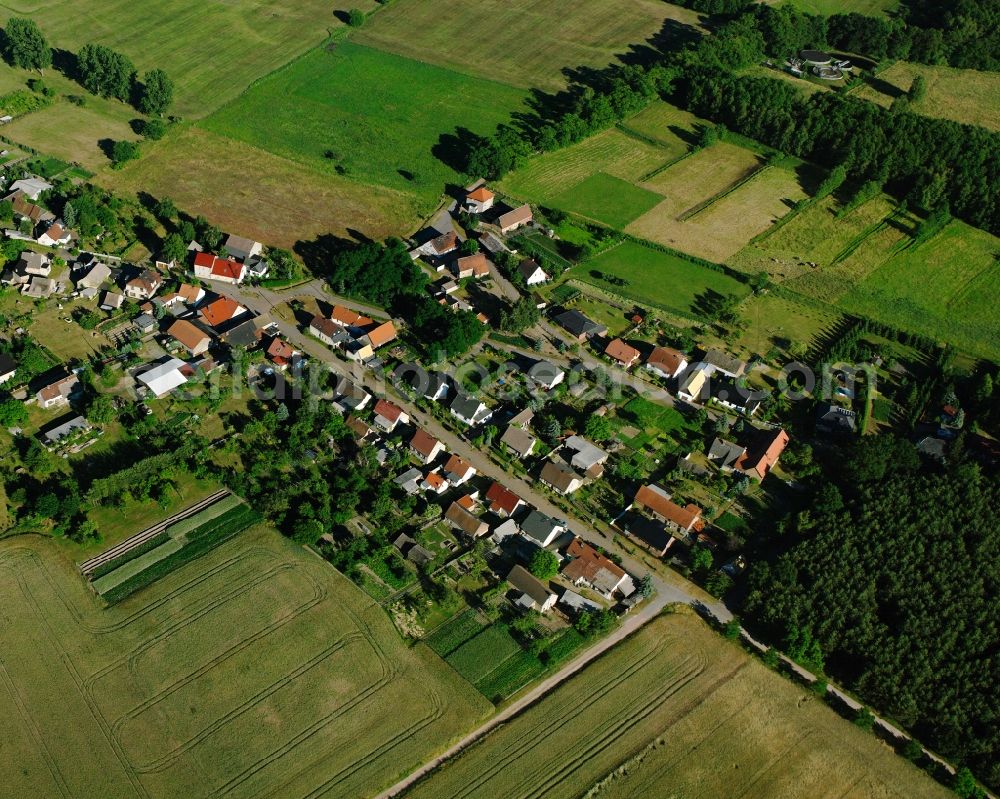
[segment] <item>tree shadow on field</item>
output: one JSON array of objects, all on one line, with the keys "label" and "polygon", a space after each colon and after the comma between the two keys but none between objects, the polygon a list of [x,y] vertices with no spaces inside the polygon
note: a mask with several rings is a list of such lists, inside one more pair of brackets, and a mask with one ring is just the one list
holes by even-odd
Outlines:
[{"label": "tree shadow on field", "polygon": [[114,150],[115,140],[106,137],[98,140],[97,144],[102,153],[110,160],[114,160]]},{"label": "tree shadow on field", "polygon": [[337,255],[354,247],[358,244],[370,241],[365,235],[352,229],[348,229],[349,238],[328,234],[323,234],[310,241],[300,240],[293,245],[293,251],[301,257],[306,267],[314,274],[325,277],[329,271],[329,262]]},{"label": "tree shadow on field", "polygon": [[470,151],[476,146],[485,142],[485,138],[476,134],[464,127],[458,127],[451,133],[442,133],[431,149],[431,154],[451,169],[460,174],[466,174],[468,168]]},{"label": "tree shadow on field", "polygon": [[870,73],[862,72],[862,79],[864,83],[876,91],[892,99],[895,99],[904,95],[904,90],[896,86],[888,81]]},{"label": "tree shadow on field", "polygon": [[79,75],[78,60],[76,54],[68,50],[52,47],[52,67],[66,77],[75,81],[79,81]]}]

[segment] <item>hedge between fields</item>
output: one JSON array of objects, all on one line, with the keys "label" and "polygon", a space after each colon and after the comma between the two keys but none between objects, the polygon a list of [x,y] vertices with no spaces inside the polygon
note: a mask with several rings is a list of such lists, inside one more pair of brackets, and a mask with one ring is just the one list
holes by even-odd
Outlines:
[{"label": "hedge between fields", "polygon": [[179,568],[207,553],[261,519],[260,514],[246,506],[233,509],[199,527],[187,534],[187,543],[177,552],[157,562],[147,569],[103,594],[102,597],[108,605],[114,605]]},{"label": "hedge between fields", "polygon": [[209,506],[186,518],[178,521],[168,526],[165,532],[171,537],[177,537],[188,533],[242,504],[240,499],[234,495],[230,494]]}]

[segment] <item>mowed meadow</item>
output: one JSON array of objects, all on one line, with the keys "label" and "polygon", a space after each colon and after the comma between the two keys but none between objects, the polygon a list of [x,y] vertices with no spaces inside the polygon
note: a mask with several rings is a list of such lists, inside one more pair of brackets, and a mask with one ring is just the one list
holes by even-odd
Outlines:
[{"label": "mowed meadow", "polygon": [[701,621],[684,612],[658,618],[540,700],[438,768],[404,795],[416,799],[490,799],[503,796],[588,797],[713,797],[746,796],[787,799],[906,797],[913,799],[950,796],[949,792],[874,738],[833,713],[813,695],[785,680],[706,628]]},{"label": "mowed meadow", "polygon": [[491,712],[491,705],[462,680],[436,664],[436,657],[426,647],[407,648],[382,610],[342,575],[271,530],[257,527],[113,607],[104,609],[54,542],[5,542],[0,549],[0,596],[8,618],[0,632],[2,651],[18,655],[3,658],[0,727],[6,747],[0,774],[7,796],[152,797],[367,796],[396,781]]}]

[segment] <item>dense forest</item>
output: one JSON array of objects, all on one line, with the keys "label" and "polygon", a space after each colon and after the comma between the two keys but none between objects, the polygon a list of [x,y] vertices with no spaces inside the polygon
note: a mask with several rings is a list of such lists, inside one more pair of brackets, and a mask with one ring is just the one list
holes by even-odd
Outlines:
[{"label": "dense forest", "polygon": [[837,458],[809,506],[781,528],[780,554],[751,567],[743,610],[749,623],[760,628],[761,633],[791,649],[807,640],[819,649],[811,655],[825,661],[828,673],[917,734],[922,741],[961,764],[970,766],[987,784],[1000,785],[1000,545],[1000,478],[972,463],[958,462],[946,468],[921,464],[911,443],[887,435],[858,442]]},{"label": "dense forest", "polygon": [[660,95],[699,115],[783,151],[832,167],[843,166],[849,178],[859,184],[873,182],[927,212],[949,205],[952,214],[1000,235],[1000,136],[982,128],[910,113],[902,103],[887,109],[841,93],[821,92],[808,96],[786,81],[738,74],[747,67],[762,62],[768,54],[779,58],[804,47],[837,44],[881,57],[892,44],[896,24],[858,15],[842,15],[827,19],[798,12],[793,9],[757,6],[718,26],[712,35],[662,56],[655,64],[614,66],[574,83],[559,95],[537,100],[535,114],[522,117],[485,138],[471,137],[464,169],[469,173],[496,180],[533,153],[567,146],[630,116]]}]

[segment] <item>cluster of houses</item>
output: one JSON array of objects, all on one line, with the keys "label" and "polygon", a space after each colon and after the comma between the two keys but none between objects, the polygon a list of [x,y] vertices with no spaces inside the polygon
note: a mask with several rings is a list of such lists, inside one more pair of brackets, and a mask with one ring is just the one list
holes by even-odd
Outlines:
[{"label": "cluster of houses", "polygon": [[381,366],[375,351],[397,339],[397,330],[393,320],[377,321],[339,304],[333,307],[329,316],[315,315],[311,320],[307,329],[310,334],[331,348],[343,353],[350,360],[374,368]]},{"label": "cluster of houses", "polygon": [[[405,447],[411,465],[393,479],[404,492],[440,506],[443,519],[458,538],[470,541],[486,538],[504,556],[503,562],[513,564],[504,575],[512,587],[514,604],[525,609],[547,612],[560,602],[568,614],[604,607],[597,598],[610,602],[633,600],[636,590],[633,577],[599,550],[571,534],[565,520],[552,517],[531,506],[515,490],[499,481],[482,479],[474,465],[457,453],[449,452],[444,443],[412,420],[406,411],[387,398],[376,399],[346,377],[337,385],[335,403],[347,415],[347,424],[359,442],[375,448],[380,462],[387,461],[390,447]],[[597,473],[607,454],[582,439],[568,440],[564,458],[585,472]],[[559,556],[561,579],[555,587],[533,576],[525,566],[539,547],[550,550]],[[402,536],[395,543],[403,556],[416,563],[428,562],[434,556],[408,536]],[[433,379],[423,381],[425,395],[441,400],[449,393],[448,383]],[[524,431],[530,417],[522,413],[507,428]],[[523,448],[529,454],[533,446]]]}]

